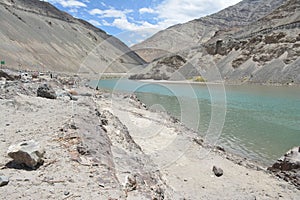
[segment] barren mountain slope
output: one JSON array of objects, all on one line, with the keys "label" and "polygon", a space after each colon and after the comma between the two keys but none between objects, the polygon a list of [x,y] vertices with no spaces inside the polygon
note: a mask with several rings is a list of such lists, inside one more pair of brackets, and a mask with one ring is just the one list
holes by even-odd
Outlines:
[{"label": "barren mountain slope", "polygon": [[282,4],[283,0],[244,0],[237,4],[214,14],[182,24],[175,25],[165,30],[159,32],[150,38],[132,47],[139,55],[147,61],[151,61],[154,59],[171,52],[172,53],[188,48],[195,45],[204,43],[205,42],[215,35],[218,30],[225,29],[235,26],[246,25],[257,20],[266,15]]},{"label": "barren mountain slope", "polygon": [[[49,3],[43,2],[36,0],[2,0],[0,3],[0,53],[1,59],[6,61],[6,65],[11,68],[28,69],[64,71],[78,72],[101,72],[105,70],[112,72],[124,72],[131,68],[144,63],[140,57],[134,53],[123,43],[119,40],[107,34],[103,31],[82,20],[74,18],[68,14],[57,9]],[[107,69],[108,65],[111,68]]]},{"label": "barren mountain slope", "polygon": [[[194,79],[200,76],[202,81],[223,81],[235,83],[247,82],[269,84],[300,84],[300,58],[300,29],[299,15],[300,11],[300,2],[296,0],[287,0],[284,4],[265,17],[246,26],[239,28],[234,27],[229,29],[220,31],[205,43],[196,45],[192,47],[156,60],[148,65],[141,74],[135,75],[130,78],[139,79],[171,79],[175,80]],[[184,59],[184,63],[179,61]]]}]

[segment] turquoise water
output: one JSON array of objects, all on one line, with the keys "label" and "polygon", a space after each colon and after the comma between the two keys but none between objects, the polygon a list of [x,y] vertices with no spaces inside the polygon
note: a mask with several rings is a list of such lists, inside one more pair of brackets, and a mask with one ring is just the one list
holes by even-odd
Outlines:
[{"label": "turquoise water", "polygon": [[[270,164],[292,147],[300,144],[300,88],[294,87],[258,86],[257,85],[239,86],[208,85],[190,84],[173,84],[175,83],[154,84],[128,80],[101,80],[98,84],[99,87],[117,91],[135,92],[139,98],[149,107],[159,107],[180,119],[184,123],[191,128],[198,130],[200,135],[206,137],[207,141],[214,142],[224,147],[229,151],[246,157],[253,160],[258,161],[266,165]],[[98,83],[93,81],[92,86]]]}]

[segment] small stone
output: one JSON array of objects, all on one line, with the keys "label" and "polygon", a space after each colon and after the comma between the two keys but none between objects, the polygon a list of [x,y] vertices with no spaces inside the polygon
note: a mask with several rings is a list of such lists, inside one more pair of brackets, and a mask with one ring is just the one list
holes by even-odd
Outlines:
[{"label": "small stone", "polygon": [[264,169],[262,167],[258,166],[256,168],[257,171],[264,171]]},{"label": "small stone", "polygon": [[222,169],[215,166],[213,166],[213,171],[216,176],[219,177],[223,175],[223,170]]},{"label": "small stone", "polygon": [[78,99],[78,98],[73,96],[73,95],[68,96],[70,97],[70,100],[77,101]]},{"label": "small stone", "polygon": [[98,179],[97,177],[98,185],[103,188],[105,187],[105,180],[100,177]]},{"label": "small stone", "polygon": [[0,187],[7,185],[9,183],[9,179],[5,176],[1,175],[0,178]]},{"label": "small stone", "polygon": [[16,145],[11,145],[8,149],[7,153],[9,157],[11,157],[16,164],[24,164],[28,167],[35,169],[35,167],[39,164],[43,163],[43,159],[42,158],[45,152],[41,147],[38,142],[34,141],[35,140],[32,140],[28,141],[22,142]]},{"label": "small stone", "polygon": [[164,190],[160,187],[162,186],[156,185],[154,186],[152,186],[151,189],[152,190],[154,191],[154,196],[153,194],[152,200],[156,199],[157,200],[161,200],[165,199],[164,196]]},{"label": "small stone", "polygon": [[193,141],[199,145],[202,146],[203,142],[204,142],[203,139],[199,138],[193,138]]},{"label": "small stone", "polygon": [[225,149],[224,148],[220,146],[216,146],[216,149],[220,151],[225,152]]},{"label": "small stone", "polygon": [[70,194],[70,192],[66,191],[64,193],[65,197],[66,196]]},{"label": "small stone", "polygon": [[136,175],[133,175],[131,174],[127,176],[125,180],[125,187],[127,191],[132,191],[136,189],[137,185]]},{"label": "small stone", "polygon": [[51,86],[47,84],[42,84],[44,85],[40,85],[37,90],[37,96],[40,97],[51,99],[56,99],[57,97],[56,93],[55,92]]},{"label": "small stone", "polygon": [[87,146],[82,143],[79,143],[77,147],[77,152],[82,155],[85,155],[90,153]]},{"label": "small stone", "polygon": [[77,127],[73,121],[69,126],[70,129],[76,130],[77,128]]}]

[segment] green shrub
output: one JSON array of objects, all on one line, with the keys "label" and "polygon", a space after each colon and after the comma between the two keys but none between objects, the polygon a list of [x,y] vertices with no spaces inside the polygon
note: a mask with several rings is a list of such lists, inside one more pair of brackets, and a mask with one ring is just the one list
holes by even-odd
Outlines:
[{"label": "green shrub", "polygon": [[197,76],[193,78],[193,81],[198,82],[205,82],[205,79],[201,76]]}]

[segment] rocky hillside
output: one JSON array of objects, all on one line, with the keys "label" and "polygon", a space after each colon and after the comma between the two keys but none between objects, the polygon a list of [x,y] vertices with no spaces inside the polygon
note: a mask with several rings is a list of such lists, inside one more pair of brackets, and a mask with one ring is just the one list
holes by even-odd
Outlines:
[{"label": "rocky hillside", "polygon": [[0,56],[1,60],[5,60],[7,67],[20,69],[43,70],[65,71],[74,72],[91,72],[96,73],[104,71],[113,72],[124,72],[145,62],[134,53],[123,43],[119,40],[107,34],[103,31],[82,20],[74,18],[68,14],[59,10],[47,2],[43,2],[38,0],[1,0],[0,5]]},{"label": "rocky hillside", "polygon": [[215,57],[223,58],[223,62],[216,63],[224,79],[232,82],[245,82],[243,81],[258,83],[278,83],[283,84],[300,83],[300,77],[298,76],[300,71],[299,64],[300,48],[300,36],[299,32],[300,26],[300,2],[296,0],[289,0],[271,13],[258,21],[244,27],[239,31],[235,31],[231,30],[231,33],[221,34],[215,37],[205,45],[207,52]]},{"label": "rocky hillside", "polygon": [[[198,79],[202,81],[224,81],[234,83],[248,82],[268,84],[300,84],[300,69],[299,65],[300,45],[300,37],[299,33],[300,23],[300,17],[299,13],[300,7],[300,2],[296,0],[288,0],[269,14],[262,18],[256,21],[243,26],[236,26],[229,28],[220,30],[213,36],[205,42],[198,44],[194,43],[194,46],[185,49],[156,60],[150,64],[142,73],[131,78],[139,78],[170,79],[175,80],[194,79]],[[159,62],[167,57],[174,57],[174,54],[181,57],[187,61],[179,67],[171,65],[165,69],[158,66],[157,62]]]},{"label": "rocky hillside", "polygon": [[159,32],[150,38],[132,47],[139,55],[147,61],[152,61],[152,60],[168,53],[174,53],[208,41],[212,37],[219,31],[233,27],[238,27],[242,25],[246,25],[252,22],[254,22],[263,17],[282,4],[283,0],[244,0],[237,4],[221,11],[215,14],[191,21],[183,24],[179,24]]}]

